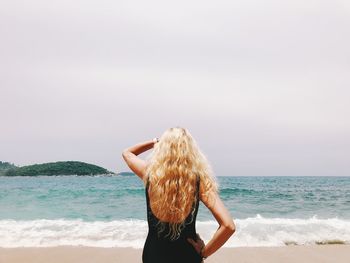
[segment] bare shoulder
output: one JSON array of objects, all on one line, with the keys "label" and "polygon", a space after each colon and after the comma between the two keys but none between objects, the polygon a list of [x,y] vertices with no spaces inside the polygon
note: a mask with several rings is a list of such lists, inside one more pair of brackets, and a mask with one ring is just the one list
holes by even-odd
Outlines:
[{"label": "bare shoulder", "polygon": [[144,180],[146,178],[147,174],[147,170],[149,166],[149,162],[148,161],[144,161],[141,167],[140,168],[139,174],[137,175],[141,178],[140,179]]}]

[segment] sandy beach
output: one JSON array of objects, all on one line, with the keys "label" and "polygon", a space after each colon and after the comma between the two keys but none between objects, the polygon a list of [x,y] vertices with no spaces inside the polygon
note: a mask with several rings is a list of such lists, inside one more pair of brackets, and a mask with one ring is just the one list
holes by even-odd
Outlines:
[{"label": "sandy beach", "polygon": [[[232,248],[223,248],[206,260],[207,263],[251,263],[255,262],[282,263],[290,263],[294,262],[303,263],[332,263],[348,263],[350,259],[350,245],[320,245],[318,246],[288,246],[284,247]],[[39,248],[0,248],[0,263],[80,263],[95,263],[99,262],[110,263],[141,263],[142,249],[124,248],[105,248],[87,247],[59,246],[61,247]]]}]

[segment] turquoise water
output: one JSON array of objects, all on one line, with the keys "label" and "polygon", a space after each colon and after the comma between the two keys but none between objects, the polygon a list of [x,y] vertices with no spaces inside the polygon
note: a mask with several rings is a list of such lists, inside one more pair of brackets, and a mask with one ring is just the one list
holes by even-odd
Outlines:
[{"label": "turquoise water", "polygon": [[[0,177],[0,247],[76,245],[104,247],[143,247],[147,232],[145,189],[140,179],[135,176],[89,176],[85,177],[69,176],[41,176],[39,177]],[[230,247],[243,246],[282,246],[288,244],[313,244],[333,242],[350,243],[350,177],[218,177],[221,198],[233,217],[237,231],[225,245]],[[197,230],[207,243],[211,238],[219,225],[204,205],[200,204],[196,225]]]},{"label": "turquoise water", "polygon": [[[59,176],[55,177],[41,176],[39,177],[0,177],[0,219],[24,219],[28,220],[39,219],[56,219],[60,218],[71,219],[79,218],[88,221],[102,220],[103,221],[123,219],[146,219],[146,208],[144,186],[140,179],[135,176],[105,176],[95,177]],[[336,217],[350,220],[350,177],[218,177],[220,188],[220,196],[233,217],[244,219],[259,214],[264,217],[301,218],[308,218],[316,215],[320,218],[331,218]],[[201,204],[198,217],[201,221],[213,218],[206,208]]]}]

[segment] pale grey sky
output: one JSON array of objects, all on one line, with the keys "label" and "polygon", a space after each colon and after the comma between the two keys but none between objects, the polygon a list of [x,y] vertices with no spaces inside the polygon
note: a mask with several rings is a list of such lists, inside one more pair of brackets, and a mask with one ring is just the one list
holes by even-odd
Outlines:
[{"label": "pale grey sky", "polygon": [[77,160],[94,163],[118,172],[128,170],[121,157],[121,150],[133,144],[161,135],[169,127],[180,126],[188,128],[210,161],[217,175],[350,175],[350,4],[347,0],[223,1],[93,1],[8,1],[1,1],[0,16],[0,107],[1,115],[0,160],[22,165],[61,160]]}]

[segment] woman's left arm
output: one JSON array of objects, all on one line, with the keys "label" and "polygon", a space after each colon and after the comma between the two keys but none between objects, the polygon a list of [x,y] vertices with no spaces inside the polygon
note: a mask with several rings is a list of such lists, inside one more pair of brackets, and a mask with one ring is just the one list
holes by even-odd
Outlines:
[{"label": "woman's left arm", "polygon": [[156,142],[157,142],[155,139],[146,141],[146,142],[139,143],[123,150],[122,155],[123,158],[131,170],[138,176],[143,180],[143,178],[145,175],[146,168],[147,166],[147,162],[136,156],[152,148]]}]

